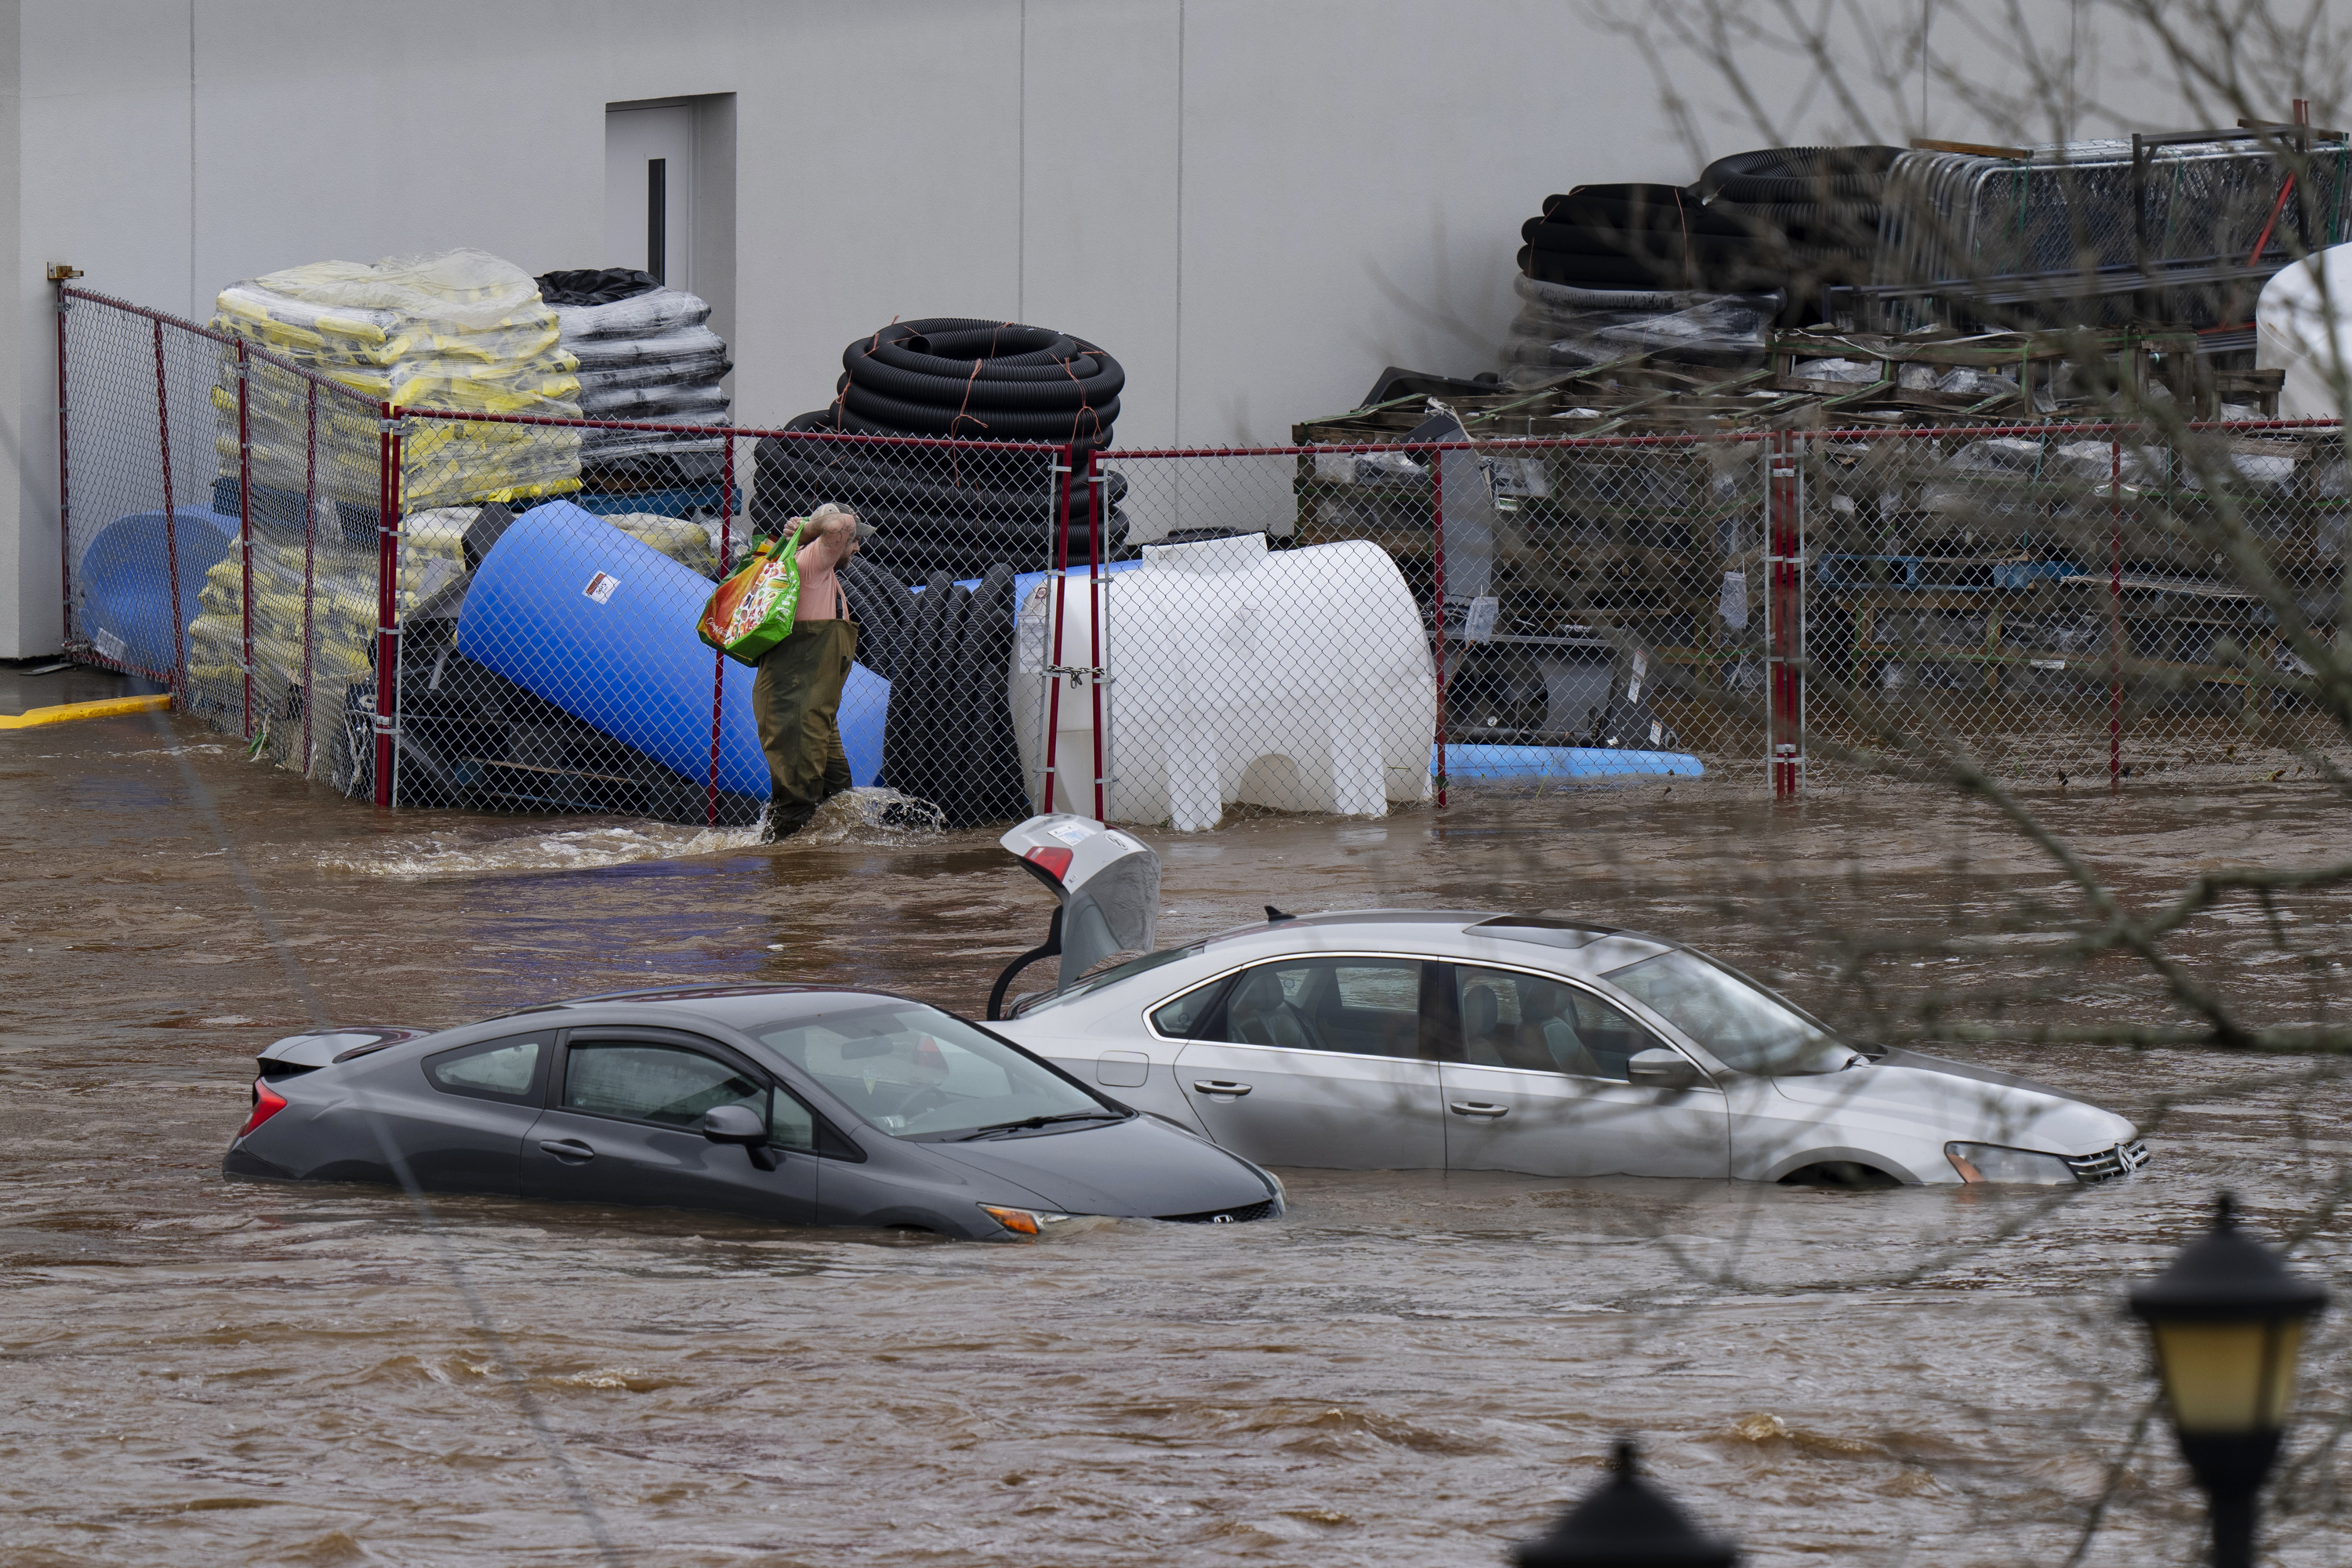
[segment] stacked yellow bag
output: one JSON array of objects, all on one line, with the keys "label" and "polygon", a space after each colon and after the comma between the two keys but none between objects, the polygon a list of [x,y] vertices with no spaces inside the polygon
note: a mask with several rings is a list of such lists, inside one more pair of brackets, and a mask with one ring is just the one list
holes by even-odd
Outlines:
[{"label": "stacked yellow bag", "polygon": [[[577,360],[560,345],[557,317],[528,273],[486,252],[464,248],[365,264],[330,260],[233,284],[219,294],[211,325],[379,403],[466,412],[579,418]],[[404,439],[403,510],[538,498],[578,488],[580,433],[576,430],[423,420],[410,422]],[[352,398],[319,397],[314,445],[308,384],[271,366],[256,364],[249,378],[247,403],[254,483],[299,493],[313,475],[328,500],[373,506],[376,424],[373,412]],[[236,476],[239,456],[235,357],[226,354],[212,399],[221,415],[215,441],[226,476]]]}]

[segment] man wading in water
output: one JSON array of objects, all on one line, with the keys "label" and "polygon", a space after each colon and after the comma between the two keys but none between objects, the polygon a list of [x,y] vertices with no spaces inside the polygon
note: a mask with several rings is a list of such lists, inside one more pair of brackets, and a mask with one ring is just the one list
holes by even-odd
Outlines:
[{"label": "man wading in water", "polygon": [[761,658],[753,689],[753,714],[772,773],[772,798],[763,838],[772,843],[803,828],[824,800],[851,787],[851,776],[838,729],[837,715],[845,680],[856,654],[858,634],[835,572],[840,563],[857,551],[867,530],[852,512],[835,503],[819,506],[808,520],[807,542],[798,550],[799,592],[793,632]]}]

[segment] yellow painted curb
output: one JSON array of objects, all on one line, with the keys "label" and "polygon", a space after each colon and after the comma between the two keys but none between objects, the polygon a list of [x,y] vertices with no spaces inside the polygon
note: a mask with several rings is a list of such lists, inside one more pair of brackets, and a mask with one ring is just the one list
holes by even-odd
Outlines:
[{"label": "yellow painted curb", "polygon": [[170,710],[172,699],[168,692],[151,695],[88,701],[32,709],[18,716],[0,715],[0,729],[17,729],[83,720]]}]

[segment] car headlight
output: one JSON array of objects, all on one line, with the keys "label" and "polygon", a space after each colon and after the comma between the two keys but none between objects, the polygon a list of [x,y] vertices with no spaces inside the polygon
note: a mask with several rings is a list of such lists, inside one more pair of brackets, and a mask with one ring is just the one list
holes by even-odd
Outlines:
[{"label": "car headlight", "polygon": [[1076,1216],[1066,1214],[1025,1209],[1009,1206],[981,1204],[979,1207],[1008,1230],[1021,1235],[1037,1237],[1049,1226],[1068,1221]]},{"label": "car headlight", "polygon": [[2076,1173],[2063,1157],[2054,1154],[1980,1143],[1955,1142],[1946,1144],[1947,1156],[1965,1183],[2011,1183],[2042,1184],[2076,1184]]}]

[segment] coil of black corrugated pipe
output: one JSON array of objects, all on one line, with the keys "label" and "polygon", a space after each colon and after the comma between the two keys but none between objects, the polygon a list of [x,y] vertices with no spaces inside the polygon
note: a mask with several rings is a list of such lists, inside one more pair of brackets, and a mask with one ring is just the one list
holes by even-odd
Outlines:
[{"label": "coil of black corrugated pipe", "polygon": [[1819,203],[1875,201],[1883,189],[1886,174],[1903,150],[1887,146],[1858,145],[1836,147],[1769,148],[1728,155],[1709,164],[1696,184],[1701,197],[1744,203]]},{"label": "coil of black corrugated pipe", "polygon": [[[849,506],[877,530],[860,557],[908,583],[940,569],[958,578],[975,578],[989,565],[1002,561],[1023,572],[1051,566],[1055,542],[1048,500],[1057,494],[1061,477],[1052,472],[1055,454],[1038,452],[969,453],[962,461],[943,461],[938,450],[910,450],[879,443],[769,438],[757,443],[751,516],[755,530],[771,534],[828,500]],[[1115,469],[1104,471],[1105,548],[1124,534],[1126,479]],[[1083,562],[1087,554],[1082,453],[1072,508],[1077,523],[1069,539],[1072,560]],[[831,431],[841,422],[836,409],[802,415],[785,427],[793,431]]]},{"label": "coil of black corrugated pipe", "polygon": [[1718,159],[1703,172],[1696,188],[1709,199],[1708,212],[1745,226],[1766,252],[1748,274],[1729,279],[1735,287],[1755,288],[1769,275],[1788,291],[1783,324],[1795,325],[1823,318],[1829,311],[1828,287],[1864,281],[1869,275],[1879,222],[1879,205],[1888,170],[1903,150],[1885,146],[1858,146],[1763,149]]},{"label": "coil of black corrugated pipe", "polygon": [[1545,196],[1538,221],[1633,231],[1658,230],[1679,232],[1704,221],[1705,208],[1695,190],[1671,185],[1619,184],[1577,186],[1569,192]]},{"label": "coil of black corrugated pipe", "polygon": [[[1125,374],[1116,360],[1092,343],[1043,328],[970,319],[941,318],[896,323],[846,346],[833,407],[795,418],[786,429],[997,442],[1043,442],[1071,447],[1079,476],[1092,454],[1110,445]],[[1039,452],[975,453],[968,462],[942,458],[940,453],[855,443],[795,443],[762,440],[759,448],[753,520],[770,528],[829,500],[852,505],[880,531],[866,553],[910,578],[939,568],[967,578],[999,560],[1028,571],[1053,565],[1057,540],[1039,500],[1059,493],[1054,457]],[[1081,479],[1073,483],[1061,527],[1072,560],[1087,558],[1088,500]],[[1116,510],[1125,481],[1105,475],[1104,552],[1123,533],[1124,519]]]}]

